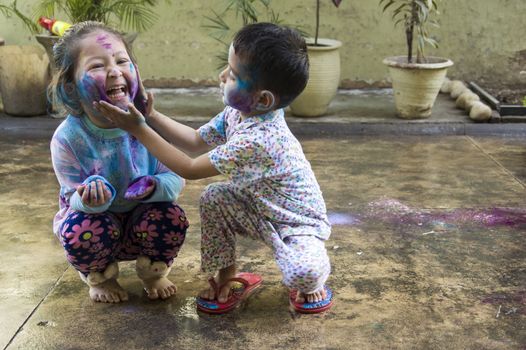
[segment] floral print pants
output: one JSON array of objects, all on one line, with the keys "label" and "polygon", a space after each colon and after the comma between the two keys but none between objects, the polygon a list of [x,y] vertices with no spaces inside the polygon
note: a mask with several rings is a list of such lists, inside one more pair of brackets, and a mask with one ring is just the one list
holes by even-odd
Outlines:
[{"label": "floral print pants", "polygon": [[128,213],[118,213],[106,212],[94,214],[89,214],[78,211],[72,211],[62,225],[59,238],[66,252],[67,260],[73,265],[75,269],[86,275],[92,272],[103,272],[111,262],[122,260],[134,260],[141,255],[147,256],[153,261],[162,261],[171,266],[185,239],[186,231],[189,225],[184,212],[176,203],[163,202],[141,204]]},{"label": "floral print pants", "polygon": [[[311,293],[322,288],[330,273],[330,263],[325,246],[324,241],[313,235],[305,235],[289,236],[282,239],[271,222],[267,220],[246,200],[236,195],[228,183],[214,183],[207,186],[201,196],[200,203],[201,229],[201,267],[204,272],[210,273],[235,264],[236,258],[236,235],[239,235],[262,241],[273,248],[274,256],[283,276],[283,282],[289,289],[297,289],[304,293]],[[301,231],[305,233],[305,228]]]}]

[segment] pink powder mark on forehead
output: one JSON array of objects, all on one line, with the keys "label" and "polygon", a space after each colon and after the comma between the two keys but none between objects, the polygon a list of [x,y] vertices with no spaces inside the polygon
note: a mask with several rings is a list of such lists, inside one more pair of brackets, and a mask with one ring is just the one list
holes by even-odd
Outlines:
[{"label": "pink powder mark on forehead", "polygon": [[109,36],[106,34],[102,34],[97,36],[96,41],[98,43],[106,49],[110,49],[112,48],[112,44],[108,42],[107,41],[107,40]]}]

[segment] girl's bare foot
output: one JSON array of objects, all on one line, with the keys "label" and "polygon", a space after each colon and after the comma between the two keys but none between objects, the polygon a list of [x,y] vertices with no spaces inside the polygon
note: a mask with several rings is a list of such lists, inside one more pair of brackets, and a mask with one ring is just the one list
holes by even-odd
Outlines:
[{"label": "girl's bare foot", "polygon": [[154,300],[159,298],[166,299],[176,294],[177,288],[175,284],[165,277],[161,277],[156,279],[142,280],[145,290],[147,294],[148,298]]},{"label": "girl's bare foot", "polygon": [[325,288],[322,289],[309,294],[298,292],[296,298],[296,302],[300,303],[304,303],[306,302],[310,303],[319,302],[323,300],[327,297],[327,294]]},{"label": "girl's bare foot", "polygon": [[162,299],[166,299],[176,294],[177,289],[174,283],[170,281],[167,277],[171,269],[167,264],[161,261],[152,262],[147,256],[138,256],[136,263],[136,270],[139,277],[142,280],[144,288],[147,293],[148,298],[153,300],[161,298]]},{"label": "girl's bare foot", "polygon": [[117,261],[113,263],[109,264],[103,272],[91,272],[86,276],[82,273],[78,272],[81,278],[89,287],[89,294],[91,299],[96,302],[112,303],[116,303],[128,300],[128,293],[121,287],[117,281],[119,270]]},{"label": "girl's bare foot", "polygon": [[111,278],[99,284],[95,285],[89,285],[89,294],[91,299],[96,302],[111,303],[117,303],[128,300],[128,295],[126,291],[120,286],[116,279]]},{"label": "girl's bare foot", "polygon": [[231,287],[231,283],[227,283],[228,280],[236,276],[236,268],[234,264],[230,266],[219,270],[217,275],[214,278],[215,282],[218,287],[222,286],[217,297],[215,290],[211,286],[204,290],[199,293],[199,297],[206,300],[216,300],[221,303],[225,303],[230,296],[232,292]]}]

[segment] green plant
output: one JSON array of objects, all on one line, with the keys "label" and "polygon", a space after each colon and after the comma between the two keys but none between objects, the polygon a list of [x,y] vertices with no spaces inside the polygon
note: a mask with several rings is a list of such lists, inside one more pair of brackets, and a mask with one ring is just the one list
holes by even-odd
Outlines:
[{"label": "green plant", "polygon": [[[280,15],[271,8],[271,0],[223,0],[224,5],[221,11],[212,10],[212,16],[204,16],[206,23],[202,26],[208,29],[211,37],[224,45],[225,49],[215,56],[218,62],[217,69],[222,69],[228,64],[228,52],[231,41],[235,32],[245,25],[258,22],[262,19],[267,22],[292,27],[299,31],[303,37],[308,34],[300,27],[288,24],[281,20]],[[234,16],[234,24],[227,21]]]},{"label": "green plant", "polygon": [[[59,18],[70,23],[75,23],[89,20],[101,22],[119,28],[137,31],[145,31],[158,19],[158,15],[153,11],[153,7],[157,5],[158,0],[40,0],[36,7],[32,15],[33,21],[19,12],[16,7],[16,1],[13,2],[12,10],[20,17],[25,17],[24,22],[33,33],[38,33],[40,28],[34,25],[40,16],[55,17],[56,13],[64,14],[66,18]],[[167,3],[171,0],[165,0]]]},{"label": "green plant", "polygon": [[33,33],[38,32],[39,28],[33,20],[26,16],[18,10],[17,5],[17,0],[15,0],[10,4],[12,5],[6,5],[0,4],[0,13],[4,15],[4,16],[8,18],[14,15],[20,19],[29,30]]},{"label": "green plant", "polygon": [[[315,35],[314,46],[319,46],[318,43],[319,30],[320,16],[320,0],[316,0],[316,16]],[[333,4],[338,8],[342,0],[332,0]]]},{"label": "green plant", "polygon": [[[225,0],[222,11],[211,10],[212,16],[204,16],[206,23],[202,26],[208,29],[211,37],[224,45],[225,49],[215,56],[218,61],[217,69],[221,69],[228,64],[228,51],[232,37],[238,29],[245,25],[258,22],[263,15],[268,22],[279,24],[283,24],[278,15],[271,7],[271,0]],[[235,14],[236,23],[229,23],[227,19],[232,18],[232,14]]]},{"label": "green plant", "polygon": [[429,36],[428,25],[439,27],[438,23],[430,17],[434,14],[439,16],[438,7],[438,0],[380,0],[378,5],[383,6],[383,12],[390,8],[393,9],[392,18],[395,22],[395,26],[402,22],[404,23],[407,48],[407,59],[408,63],[413,63],[413,44],[415,29],[417,36],[417,51],[416,63],[421,63],[425,62],[425,53],[424,51],[426,44],[436,48],[438,47],[438,42]]},{"label": "green plant", "polygon": [[522,105],[526,107],[526,96],[524,96],[522,101]]}]

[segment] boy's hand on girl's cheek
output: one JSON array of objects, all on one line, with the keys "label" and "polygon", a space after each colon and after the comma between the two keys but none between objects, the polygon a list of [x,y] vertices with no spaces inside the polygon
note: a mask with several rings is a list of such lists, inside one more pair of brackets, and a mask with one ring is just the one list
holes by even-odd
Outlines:
[{"label": "boy's hand on girl's cheek", "polygon": [[80,196],[83,204],[91,207],[95,207],[100,206],[108,202],[111,198],[112,194],[109,188],[99,179],[89,182],[88,184],[82,185],[77,188],[77,192]]},{"label": "boy's hand on girl's cheek", "polygon": [[147,97],[146,102],[145,113],[144,115],[148,117],[150,117],[151,116],[153,111],[154,111],[154,98],[152,93],[150,92],[149,91],[146,95]]},{"label": "boy's hand on girl's cheek", "polygon": [[134,180],[129,186],[124,196],[127,200],[140,200],[149,197],[154,191],[156,187],[156,182],[153,176],[144,176]]},{"label": "boy's hand on girl's cheek", "polygon": [[132,103],[128,103],[128,111],[125,111],[120,108],[102,100],[98,102],[93,102],[94,108],[102,114],[105,118],[113,123],[117,127],[130,132],[141,126],[143,124],[145,124],[145,118],[137,109]]},{"label": "boy's hand on girl's cheek", "polygon": [[133,102],[136,108],[147,118],[150,116],[153,106],[153,96],[151,93],[147,92],[140,76],[139,70],[136,64],[135,67],[137,73],[137,77],[139,89]]}]

